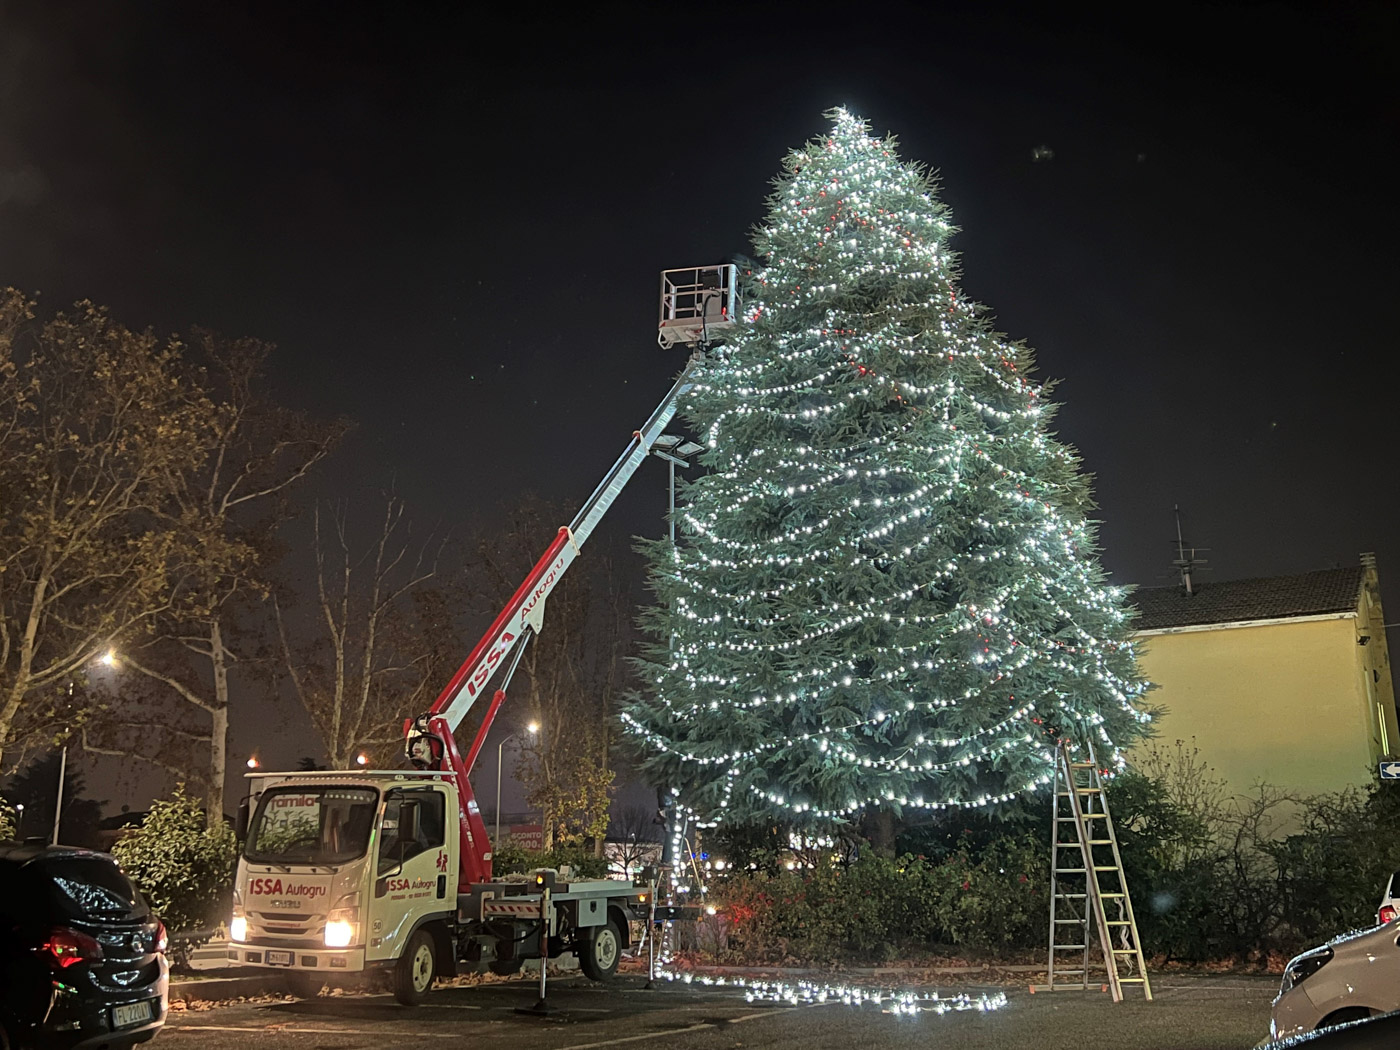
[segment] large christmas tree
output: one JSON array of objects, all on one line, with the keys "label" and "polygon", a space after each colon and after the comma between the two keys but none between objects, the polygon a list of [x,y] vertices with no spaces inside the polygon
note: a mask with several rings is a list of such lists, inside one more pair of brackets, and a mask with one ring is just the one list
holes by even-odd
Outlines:
[{"label": "large christmas tree", "polygon": [[744,324],[710,360],[681,409],[707,447],[704,475],[685,487],[677,545],[650,544],[651,579],[659,601],[642,616],[649,637],[642,694],[624,714],[652,777],[700,821],[773,819],[808,828],[857,818],[866,807],[932,809],[993,804],[1049,782],[1053,736],[1091,737],[1104,762],[1147,730],[1123,592],[1107,584],[1096,554],[1089,485],[1074,453],[1051,436],[1045,388],[1030,378],[1032,354],[994,331],[980,308],[960,295],[948,217],[928,174],[896,157],[894,140],[874,138],[862,121],[838,109],[831,132],[788,156],[754,243],[763,265],[755,269]]}]

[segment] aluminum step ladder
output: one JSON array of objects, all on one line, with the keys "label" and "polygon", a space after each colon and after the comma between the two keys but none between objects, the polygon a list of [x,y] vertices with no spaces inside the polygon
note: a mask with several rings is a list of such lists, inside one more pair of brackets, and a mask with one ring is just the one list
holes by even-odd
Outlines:
[{"label": "aluminum step ladder", "polygon": [[1087,761],[1075,761],[1068,739],[1062,738],[1057,748],[1052,827],[1050,922],[1047,984],[1033,987],[1032,991],[1090,990],[1091,948],[1096,937],[1113,1002],[1123,1001],[1125,985],[1141,984],[1146,1000],[1153,998],[1126,878],[1093,745],[1086,745]]}]

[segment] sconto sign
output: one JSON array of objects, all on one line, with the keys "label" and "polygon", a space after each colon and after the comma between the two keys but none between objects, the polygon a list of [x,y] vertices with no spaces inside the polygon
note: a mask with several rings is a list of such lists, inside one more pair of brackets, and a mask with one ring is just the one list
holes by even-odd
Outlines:
[{"label": "sconto sign", "polygon": [[543,850],[544,844],[543,826],[538,824],[531,824],[527,825],[510,825],[510,840],[513,844],[525,849],[536,850]]}]

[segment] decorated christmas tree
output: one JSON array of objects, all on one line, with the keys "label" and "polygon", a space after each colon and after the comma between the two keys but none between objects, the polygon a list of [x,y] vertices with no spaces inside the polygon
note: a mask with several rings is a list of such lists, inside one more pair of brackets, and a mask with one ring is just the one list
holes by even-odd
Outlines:
[{"label": "decorated christmas tree", "polygon": [[754,243],[761,263],[753,268],[743,324],[711,355],[681,410],[705,445],[704,474],[684,488],[676,543],[647,544],[656,604],[642,615],[648,636],[642,691],[623,715],[652,778],[700,822],[774,820],[809,829],[859,819],[871,807],[903,812],[995,804],[1049,783],[1054,738],[1092,739],[1102,763],[1121,762],[1121,750],[1147,731],[1124,593],[1109,585],[1097,560],[1089,484],[1074,453],[1047,430],[1054,410],[1033,378],[1031,352],[994,331],[983,310],[960,294],[949,217],[926,172],[897,158],[894,140],[875,138],[862,120],[837,109],[831,131],[788,156]]}]

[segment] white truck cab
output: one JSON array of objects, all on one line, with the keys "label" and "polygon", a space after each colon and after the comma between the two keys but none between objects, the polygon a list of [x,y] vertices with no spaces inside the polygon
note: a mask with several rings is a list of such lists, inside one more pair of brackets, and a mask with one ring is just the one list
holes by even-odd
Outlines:
[{"label": "white truck cab", "polygon": [[298,983],[308,988],[337,973],[354,973],[395,964],[415,934],[427,927],[437,942],[435,956],[450,953],[451,941],[444,934],[456,919],[459,864],[454,822],[458,799],[450,775],[432,772],[394,771],[367,773],[293,773],[258,776],[236,880],[229,960],[244,965],[285,968],[304,977]]}]

